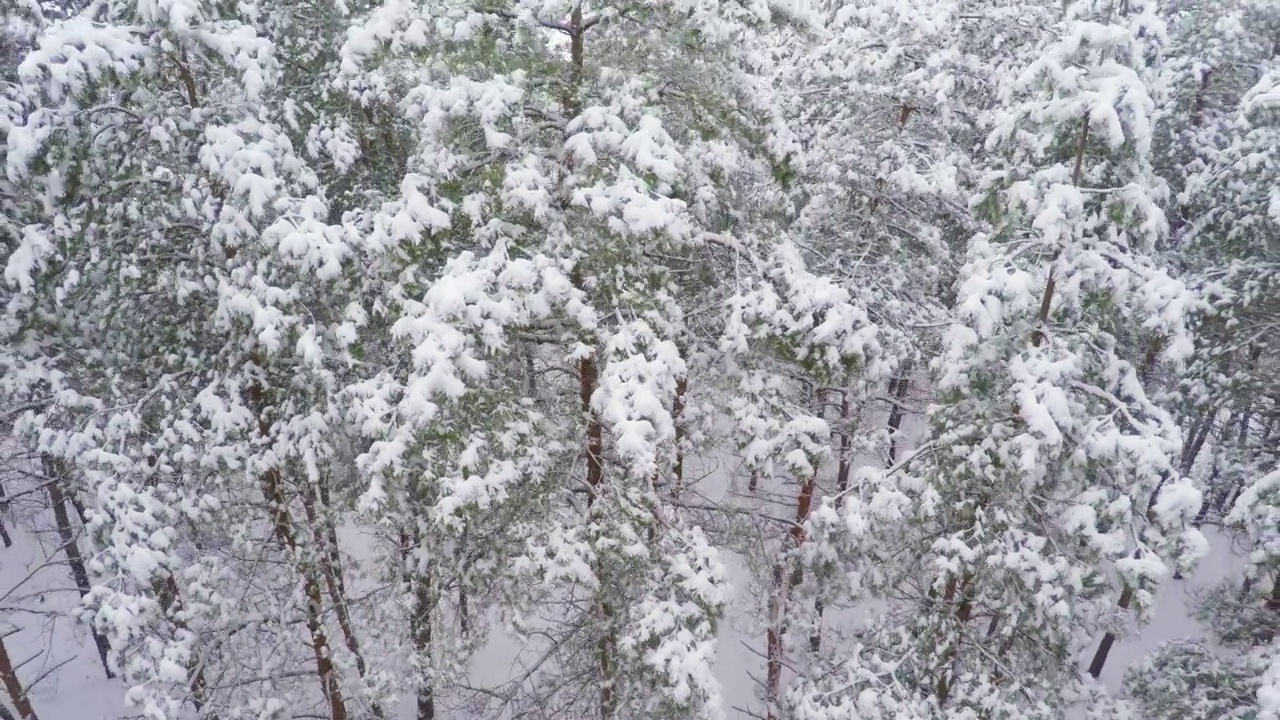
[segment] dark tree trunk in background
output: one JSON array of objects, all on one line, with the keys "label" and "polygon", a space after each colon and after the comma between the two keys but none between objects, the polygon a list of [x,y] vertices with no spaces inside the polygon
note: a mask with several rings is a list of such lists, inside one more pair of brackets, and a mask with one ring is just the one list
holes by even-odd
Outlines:
[{"label": "dark tree trunk in background", "polygon": [[889,382],[889,393],[891,400],[890,412],[888,420],[888,426],[890,430],[889,461],[890,467],[896,463],[900,448],[899,438],[901,425],[905,414],[903,407],[909,387],[909,377],[911,370],[911,363],[908,361],[903,363],[897,375]]},{"label": "dark tree trunk in background", "polygon": [[38,717],[31,704],[26,692],[18,678],[15,669],[7,651],[3,638],[0,638],[0,679],[3,683],[21,720],[38,720]]},{"label": "dark tree trunk in background", "polygon": [[[71,575],[81,598],[87,597],[91,590],[91,583],[68,515],[66,498],[63,487],[67,474],[60,460],[44,453],[41,458],[44,474],[46,478],[45,484],[49,496],[62,549],[67,558]],[[95,628],[91,628],[91,633],[106,676],[109,680],[115,677],[109,663],[110,647],[108,640]]]}]

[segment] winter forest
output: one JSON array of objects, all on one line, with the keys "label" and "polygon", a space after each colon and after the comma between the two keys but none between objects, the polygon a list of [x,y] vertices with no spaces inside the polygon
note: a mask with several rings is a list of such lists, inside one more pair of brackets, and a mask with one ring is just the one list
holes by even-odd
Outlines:
[{"label": "winter forest", "polygon": [[0,0],[0,296],[0,720],[1280,720],[1280,0]]}]

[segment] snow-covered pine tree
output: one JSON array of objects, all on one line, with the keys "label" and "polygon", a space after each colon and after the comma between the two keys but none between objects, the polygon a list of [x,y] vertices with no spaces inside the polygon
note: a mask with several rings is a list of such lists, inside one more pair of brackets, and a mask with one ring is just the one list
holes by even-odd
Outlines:
[{"label": "snow-covered pine tree", "polygon": [[[1149,345],[1158,339],[1166,357],[1184,358],[1189,346],[1180,311],[1185,292],[1153,263],[1150,250],[1168,227],[1158,204],[1162,190],[1148,163],[1152,106],[1146,87],[1147,42],[1159,36],[1160,24],[1146,5],[1070,4],[1062,20],[1051,25],[1031,64],[1008,84],[989,144],[1003,155],[1004,165],[990,174],[978,209],[992,228],[972,240],[959,285],[956,323],[948,333],[937,369],[940,400],[932,415],[934,435],[907,468],[864,475],[841,512],[849,534],[877,544],[883,532],[898,539],[909,526],[892,565],[903,569],[887,584],[896,600],[884,620],[873,625],[846,668],[843,702],[867,712],[996,717],[1059,717],[1077,680],[1076,654],[1106,619],[1118,593],[1126,606],[1145,607],[1167,565],[1188,562],[1204,542],[1189,526],[1200,494],[1173,475],[1170,459],[1180,449],[1177,429],[1169,415],[1147,398],[1139,372]],[[819,718],[823,702],[810,694],[802,707]]]},{"label": "snow-covered pine tree", "polygon": [[[82,481],[95,548],[89,604],[131,686],[128,698],[152,718],[178,718],[185,704],[202,716],[273,715],[292,707],[318,707],[335,720],[379,706],[366,692],[336,572],[326,488],[341,466],[342,417],[333,370],[349,367],[350,321],[340,316],[350,284],[344,277],[352,228],[332,225],[325,190],[289,135],[317,119],[290,106],[288,94],[305,95],[279,79],[299,80],[297,56],[276,57],[268,33],[304,32],[267,6],[230,7],[214,3],[104,3],[47,24],[19,69],[23,107],[9,134],[8,177],[39,200],[22,216],[23,238],[7,257],[6,278],[15,295],[6,308],[8,396],[33,405],[17,426],[38,450],[66,463]],[[310,680],[293,672],[296,662],[311,663]]]},{"label": "snow-covered pine tree", "polygon": [[[1200,160],[1189,173],[1180,200],[1188,217],[1181,254],[1201,297],[1193,320],[1206,351],[1198,354],[1186,372],[1181,389],[1187,408],[1188,437],[1182,468],[1202,478],[1209,495],[1200,519],[1228,511],[1232,501],[1253,476],[1266,471],[1277,434],[1276,400],[1280,393],[1274,381],[1275,340],[1269,329],[1276,320],[1276,263],[1280,247],[1280,203],[1276,198],[1276,144],[1280,136],[1280,111],[1274,38],[1280,26],[1280,10],[1269,4],[1245,4],[1241,9],[1228,5],[1214,25],[1234,31],[1220,43],[1230,48],[1209,79],[1213,103],[1205,103],[1213,131]],[[1204,31],[1187,29],[1192,38]]]},{"label": "snow-covered pine tree", "polygon": [[[775,350],[743,363],[737,419],[754,488],[767,515],[795,523],[765,548],[769,560],[758,583],[770,585],[764,690],[768,714],[783,712],[783,669],[804,676],[825,675],[826,665],[807,658],[816,651],[842,652],[842,616],[854,600],[829,552],[809,542],[808,517],[825,496],[845,493],[857,464],[877,455],[893,465],[909,445],[903,430],[908,387],[940,320],[955,264],[953,248],[967,233],[965,149],[976,135],[971,102],[980,96],[977,57],[958,50],[970,29],[955,17],[959,7],[942,3],[911,8],[836,4],[801,17],[808,23],[785,46],[776,93],[795,138],[786,169],[788,206],[777,221],[786,245],[775,250],[765,270],[775,279],[743,296],[755,337],[769,338]],[[823,621],[828,605],[838,614]],[[820,438],[830,431],[835,447]]]},{"label": "snow-covered pine tree", "polygon": [[[726,577],[715,551],[674,501],[691,436],[683,436],[684,409],[700,385],[690,368],[707,341],[690,327],[722,325],[716,269],[727,266],[725,233],[734,230],[728,180],[757,162],[755,100],[748,96],[752,26],[769,18],[764,5],[663,3],[599,7],[574,3],[389,5],[375,10],[348,36],[341,83],[356,102],[396,106],[415,129],[399,194],[372,216],[366,260],[384,279],[381,307],[395,336],[398,361],[378,380],[360,387],[366,428],[378,439],[364,460],[376,480],[370,509],[400,518],[422,508],[415,582],[465,586],[483,578],[507,626],[492,642],[518,642],[530,670],[513,678],[477,679],[474,698],[541,717],[715,716],[721,703],[710,667]],[[436,592],[417,608],[434,613],[446,638],[461,635],[458,601]],[[468,571],[447,548],[483,543]],[[443,668],[421,657],[422,683]]]},{"label": "snow-covered pine tree", "polygon": [[1280,470],[1261,475],[1243,491],[1226,518],[1227,532],[1241,532],[1247,549],[1248,577],[1243,590],[1232,580],[1200,592],[1196,598],[1196,618],[1210,630],[1211,644],[1197,641],[1175,641],[1163,644],[1126,674],[1125,689],[1142,710],[1143,717],[1158,720],[1181,718],[1212,720],[1261,717],[1259,710],[1276,701],[1269,693],[1268,677],[1280,646],[1280,592],[1275,588],[1280,587]]}]

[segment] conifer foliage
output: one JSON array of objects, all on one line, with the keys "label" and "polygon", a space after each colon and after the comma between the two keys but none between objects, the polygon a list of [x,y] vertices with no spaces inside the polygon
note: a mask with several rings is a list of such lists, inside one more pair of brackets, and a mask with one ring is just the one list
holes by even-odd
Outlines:
[{"label": "conifer foliage", "polygon": [[[772,0],[254,0],[15,0],[0,7],[0,242],[4,243],[0,357],[7,479],[4,553],[51,529],[72,609],[31,612],[68,617],[114,694],[150,720],[763,717],[769,720],[1072,718],[1269,718],[1280,712],[1280,405],[1280,282],[1280,9],[1262,0],[1163,3],[1152,0],[950,0],[783,3]],[[1119,670],[1110,649],[1185,589],[1198,629]],[[38,717],[42,679],[7,633],[1,670],[9,703],[24,720]],[[1235,558],[1236,573],[1216,587],[1184,587],[1208,551]]]}]

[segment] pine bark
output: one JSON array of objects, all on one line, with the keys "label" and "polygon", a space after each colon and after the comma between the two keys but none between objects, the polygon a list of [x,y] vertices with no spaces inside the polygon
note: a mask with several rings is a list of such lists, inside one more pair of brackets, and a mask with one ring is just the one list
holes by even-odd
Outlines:
[{"label": "pine bark", "polygon": [[[401,560],[401,577],[406,587],[410,589],[411,603],[409,620],[411,640],[419,657],[430,660],[434,655],[433,621],[439,598],[435,581],[434,564],[428,563],[424,573],[418,568],[413,549],[421,545],[421,538],[402,528],[398,537]],[[418,680],[415,692],[416,720],[436,720],[434,679],[428,673]]]},{"label": "pine bark", "polygon": [[889,391],[891,403],[888,425],[890,433],[889,458],[889,466],[894,465],[897,461],[900,444],[900,428],[905,415],[903,407],[909,389],[910,381],[911,363],[908,361],[903,363],[897,375],[890,380]]},{"label": "pine bark", "polygon": [[[810,475],[802,481],[797,497],[795,520],[788,533],[790,547],[783,558],[775,565],[773,573],[773,587],[770,599],[769,617],[770,623],[766,635],[766,696],[768,705],[766,713],[767,720],[779,720],[778,704],[781,696],[781,681],[785,658],[784,637],[788,628],[788,608],[790,596],[802,581],[803,571],[797,563],[788,574],[786,566],[792,562],[798,562],[799,551],[807,540],[807,535],[804,525],[810,514],[816,486],[814,475]],[[811,635],[810,646],[814,642]]]},{"label": "pine bark", "polygon": [[[1100,676],[1116,638],[1114,633],[1107,631],[1103,637],[1088,669],[1089,674],[1096,679]],[[1122,611],[1128,608],[1132,600],[1133,592],[1130,587],[1125,587],[1118,602],[1118,609]]]},{"label": "pine bark", "polygon": [[[838,443],[838,451],[836,481],[836,499],[837,507],[843,507],[852,467],[852,413],[848,390],[839,390],[840,400],[840,421],[839,428],[836,432]],[[821,631],[825,610],[825,606],[821,598],[815,599],[816,625],[810,637],[810,650],[816,653],[821,649],[822,637]]]},{"label": "pine bark", "polygon": [[19,715],[20,720],[38,720],[38,717],[25,690],[21,684],[4,642],[4,638],[0,638],[0,679],[3,683],[14,706]]},{"label": "pine bark", "polygon": [[[321,547],[319,558],[320,570],[346,646],[354,658],[359,676],[363,681],[367,676],[367,665],[354,629],[347,603],[345,581],[335,526],[330,511],[328,484],[322,478],[315,490],[308,483],[303,500],[304,510],[317,542]],[[376,703],[371,703],[370,709],[375,718],[384,718],[383,709]],[[320,508],[315,507],[317,494],[321,504]]]},{"label": "pine bark", "polygon": [[765,697],[767,707],[766,712],[766,720],[778,720],[783,662],[783,639],[786,609],[786,574],[784,564],[780,562],[773,567],[772,584],[768,606],[768,628],[766,632],[766,674]]},{"label": "pine bark", "polygon": [[[179,618],[182,608],[182,601],[178,586],[173,576],[168,574],[160,587],[158,595],[162,611],[178,630],[192,632],[186,621]],[[190,673],[190,687],[192,704],[198,715],[203,717],[209,702],[209,687],[202,664],[198,660],[194,660]],[[211,715],[210,720],[216,720]]]},{"label": "pine bark", "polygon": [[[598,369],[593,356],[587,356],[579,361],[579,379],[580,405],[586,424],[586,455],[588,498],[588,518],[593,517],[598,510],[596,502],[603,489],[603,426],[590,404],[598,381]],[[600,713],[602,720],[609,720],[616,712],[616,695],[614,686],[616,670],[617,642],[615,623],[615,611],[607,596],[609,584],[603,574],[605,569],[597,563],[595,571],[600,581],[596,599],[598,619],[602,625],[600,636],[597,641],[597,656],[600,679]]]},{"label": "pine bark", "polygon": [[[348,720],[346,701],[336,675],[328,636],[323,624],[324,606],[324,594],[316,570],[300,558],[300,549],[284,488],[284,480],[278,465],[265,470],[259,479],[268,507],[274,534],[299,564],[298,569],[307,601],[306,623],[316,663],[316,672],[330,712],[330,720]],[[259,434],[264,438],[271,437],[271,426],[267,415],[268,407],[267,391],[260,380],[255,380],[250,387],[250,398],[259,418]],[[257,367],[265,368],[266,364],[260,361]]]},{"label": "pine bark", "polygon": [[[1104,666],[1116,638],[1114,633],[1107,631],[1102,638],[1089,667],[1088,672],[1094,679],[1098,678]],[[1125,585],[1117,604],[1117,609],[1122,612],[1128,609],[1132,601],[1134,593],[1132,587]],[[1134,559],[1141,558],[1141,551],[1137,549],[1133,554]]]},{"label": "pine bark", "polygon": [[675,458],[673,470],[673,482],[672,499],[673,503],[678,503],[683,492],[684,474],[685,449],[684,445],[686,433],[684,423],[684,417],[687,389],[687,377],[681,377],[676,384],[673,402],[672,416],[674,425],[674,442]]}]

